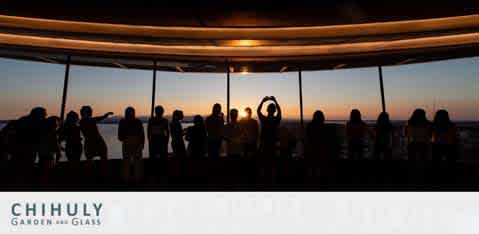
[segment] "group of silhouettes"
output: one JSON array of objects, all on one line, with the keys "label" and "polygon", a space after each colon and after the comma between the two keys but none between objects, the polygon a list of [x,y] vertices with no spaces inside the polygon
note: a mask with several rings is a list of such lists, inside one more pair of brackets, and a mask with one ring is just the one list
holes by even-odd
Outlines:
[{"label": "group of silhouettes", "polygon": [[[258,108],[257,112],[261,125],[261,131],[257,121],[252,118],[252,111],[249,107],[245,109],[246,116],[240,120],[238,109],[231,109],[229,114],[230,120],[226,125],[224,115],[221,109],[221,105],[217,103],[213,105],[211,114],[205,119],[199,115],[193,116],[193,125],[183,130],[181,122],[183,119],[183,112],[179,110],[174,110],[170,124],[164,116],[164,110],[162,106],[155,107],[155,114],[148,122],[147,132],[149,143],[150,158],[168,158],[168,142],[171,134],[171,146],[174,157],[183,158],[188,156],[192,158],[203,158],[207,156],[212,159],[216,159],[220,157],[223,141],[226,142],[226,146],[227,156],[233,158],[256,155],[260,151],[262,155],[269,156],[274,154],[281,118],[281,109],[274,96],[263,98]],[[266,116],[261,112],[263,104],[268,101],[273,101],[268,106]],[[188,141],[188,147],[185,146],[184,140]],[[138,127],[141,123],[136,120]],[[140,134],[138,136],[142,137],[144,135]],[[259,149],[258,146],[258,137],[259,139]]]},{"label": "group of silhouettes", "polygon": [[[78,167],[83,151],[89,165],[94,157],[100,157],[105,167],[108,154],[106,144],[98,130],[97,123],[107,118],[114,113],[111,112],[99,117],[92,117],[93,109],[89,106],[83,106],[80,111],[81,119],[77,113],[73,111],[68,113],[64,122],[57,116],[51,116],[47,117],[47,112],[45,108],[41,107],[36,107],[31,110],[30,114],[9,122],[2,130],[1,135],[1,143],[0,151],[3,159],[11,160],[19,179],[27,179],[31,177],[35,163],[38,161],[41,169],[41,180],[47,181],[50,180],[52,170],[63,155],[60,151],[64,151],[68,161]],[[62,147],[62,142],[65,142],[65,147]]]},{"label": "group of silhouettes", "polygon": [[[454,162],[458,159],[459,151],[459,144],[458,131],[456,126],[450,119],[448,112],[442,109],[437,111],[432,122],[427,119],[426,112],[422,109],[415,109],[405,127],[403,133],[407,140],[407,150],[408,160],[413,161],[426,161],[431,155],[433,161],[441,161],[445,159],[450,162]],[[394,144],[394,127],[387,112],[380,113],[373,128],[369,128],[366,123],[362,120],[360,111],[354,108],[350,114],[350,118],[345,127],[346,132],[348,159],[356,160],[365,158],[366,139],[373,138],[373,143],[372,158],[377,159],[392,160]],[[316,111],[311,122],[307,125],[305,137],[305,157],[310,157],[324,160],[338,158],[341,151],[341,147],[337,135],[336,127],[326,124],[324,114],[320,111]]]},{"label": "group of silhouettes", "polygon": [[[194,116],[193,125],[184,129],[182,125],[183,113],[180,109],[173,111],[171,122],[164,116],[164,108],[160,106],[155,107],[153,116],[149,119],[146,134],[141,120],[137,118],[133,107],[127,107],[123,118],[118,125],[118,140],[122,142],[123,166],[123,173],[125,180],[137,180],[141,178],[143,153],[146,137],[148,137],[149,156],[153,159],[165,159],[172,156],[180,159],[188,157],[199,158],[219,159],[223,143],[225,143],[227,157],[236,158],[258,156],[255,158],[270,159],[277,155],[291,157],[298,139],[286,128],[280,125],[282,117],[281,109],[275,97],[263,97],[257,109],[258,121],[252,118],[252,111],[249,107],[245,109],[246,116],[239,120],[238,109],[231,109],[229,114],[230,120],[225,124],[224,116],[221,109],[221,105],[217,103],[213,105],[212,112],[205,120],[199,115]],[[32,109],[30,114],[8,123],[2,130],[1,153],[12,161],[19,173],[29,174],[38,158],[44,180],[48,180],[52,169],[62,156],[63,150],[68,161],[77,165],[84,153],[88,164],[98,156],[104,165],[108,158],[107,146],[96,124],[114,114],[110,112],[94,118],[91,106],[83,106],[80,111],[80,115],[73,111],[69,112],[63,122],[59,117],[53,116],[47,117],[46,109],[39,107]],[[457,157],[458,138],[456,125],[451,122],[447,110],[438,110],[432,122],[428,121],[424,109],[416,109],[407,123],[405,134],[408,140],[408,156],[410,160],[425,160],[430,154],[434,160],[456,161]],[[353,109],[345,126],[346,132],[348,158],[354,160],[364,158],[365,139],[370,135],[374,141],[373,159],[391,159],[393,148],[393,126],[386,112],[380,113],[374,128],[369,128],[362,118],[359,110]],[[339,158],[341,153],[341,140],[334,125],[326,123],[324,114],[319,110],[314,113],[312,121],[308,123],[304,132],[304,155],[305,159],[325,161]],[[266,116],[262,112],[263,104],[269,101]],[[171,140],[173,155],[169,155],[168,148]],[[188,141],[188,148],[184,141]]]}]

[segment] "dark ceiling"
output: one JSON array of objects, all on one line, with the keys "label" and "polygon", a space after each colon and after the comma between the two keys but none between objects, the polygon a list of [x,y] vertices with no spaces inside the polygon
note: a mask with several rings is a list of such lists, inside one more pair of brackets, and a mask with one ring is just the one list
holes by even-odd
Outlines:
[{"label": "dark ceiling", "polygon": [[450,1],[406,1],[389,0],[379,1],[325,0],[314,3],[299,0],[279,1],[249,1],[251,0],[217,2],[213,1],[169,1],[150,1],[146,3],[139,0],[127,2],[118,0],[104,1],[99,0],[92,3],[85,1],[74,4],[69,1],[37,1],[33,3],[19,0],[13,1],[0,1],[0,14],[33,17],[116,23],[148,25],[183,26],[236,27],[263,27],[296,26],[327,25],[373,22],[442,17],[472,14],[479,12],[479,1],[475,0],[464,1],[460,0]]},{"label": "dark ceiling", "polygon": [[[430,1],[386,0],[382,1],[324,0],[316,0],[314,4],[299,0],[288,0],[287,2],[250,0],[217,2],[213,1],[190,1],[158,0],[145,3],[140,0],[127,2],[118,0],[79,1],[73,5],[67,1],[0,1],[0,15],[5,15],[105,23],[168,26],[218,27],[273,27],[330,25],[422,19],[479,14],[479,0]],[[233,67],[235,72],[246,66],[253,72],[277,72],[287,67],[287,71],[297,70],[300,66],[303,70],[333,69],[384,65],[394,65],[473,56],[479,55],[479,42],[473,44],[435,48],[353,54],[318,56],[284,57],[259,59],[238,58],[159,55],[144,55],[70,50],[66,49],[36,48],[25,46],[0,45],[0,57],[5,57],[59,63],[66,63],[68,54],[72,56],[70,62],[74,64],[101,66],[117,66],[142,69],[153,69],[153,60],[159,61],[156,67],[161,70],[178,70],[178,66],[186,72],[224,72],[227,65]],[[188,38],[151,38],[111,35],[93,35],[86,33],[71,33],[47,31],[36,28],[16,28],[0,27],[0,32],[15,35],[32,35],[103,41],[169,45],[184,44],[223,46],[226,42],[208,40],[188,40]],[[338,43],[366,42],[379,40],[388,41],[420,37],[448,35],[479,32],[476,27],[456,30],[425,32],[395,35],[371,35],[362,37],[296,40],[262,41],[262,45],[322,45]]]}]

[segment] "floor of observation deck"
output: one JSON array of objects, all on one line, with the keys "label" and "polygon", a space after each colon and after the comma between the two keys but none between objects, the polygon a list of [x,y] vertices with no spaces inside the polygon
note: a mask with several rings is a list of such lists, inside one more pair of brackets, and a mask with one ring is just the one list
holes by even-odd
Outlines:
[{"label": "floor of observation deck", "polygon": [[0,190],[7,191],[465,191],[479,191],[479,164],[474,163],[458,162],[454,163],[425,161],[412,162],[404,160],[381,161],[371,160],[352,161],[343,159],[326,162],[313,162],[298,158],[266,160],[240,159],[221,158],[217,160],[201,159],[192,159],[144,160],[144,177],[142,181],[136,184],[123,182],[121,174],[122,166],[121,160],[110,160],[102,166],[101,161],[94,161],[91,171],[87,170],[86,163],[82,162],[76,168],[69,162],[60,162],[54,170],[48,183],[40,181],[40,170],[37,166],[33,171],[32,179],[15,176],[13,167],[8,164],[2,164],[2,175],[0,181]]}]

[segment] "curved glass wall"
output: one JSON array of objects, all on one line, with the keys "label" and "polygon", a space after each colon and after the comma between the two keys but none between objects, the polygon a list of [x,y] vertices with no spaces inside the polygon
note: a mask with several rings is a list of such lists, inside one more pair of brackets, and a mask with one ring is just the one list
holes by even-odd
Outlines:
[{"label": "curved glass wall", "polygon": [[[479,57],[425,63],[383,67],[383,75],[386,106],[391,118],[398,126],[402,126],[416,107],[425,109],[431,121],[437,109],[447,109],[451,117],[460,126],[460,135],[466,151],[479,143],[475,139],[479,137],[473,127],[475,121],[479,119],[477,108],[479,104],[479,78],[475,72],[479,66]],[[78,112],[82,105],[92,105],[96,116],[112,110],[115,114],[108,124],[101,124],[100,129],[108,144],[111,157],[121,157],[120,143],[116,138],[117,122],[127,106],[134,106],[139,117],[146,120],[150,113],[152,84],[152,71],[80,66],[71,66],[66,112],[73,110]],[[343,124],[349,117],[349,112],[354,108],[361,110],[364,119],[374,121],[381,110],[381,102],[377,67],[365,68],[302,72],[304,117],[306,123],[310,120],[315,110],[323,110],[328,121]],[[14,119],[27,114],[34,106],[44,106],[50,115],[59,115],[61,102],[65,65],[6,59],[0,59],[0,69],[2,69],[0,90],[2,94],[0,120]],[[156,104],[165,106],[165,114],[168,118],[175,109],[184,110],[186,128],[193,115],[199,114],[205,117],[210,114],[213,103],[221,103],[226,117],[226,73],[199,73],[157,72]],[[230,87],[231,107],[239,109],[241,115],[245,107],[252,107],[255,119],[257,106],[264,96],[276,96],[283,110],[283,125],[288,125],[292,129],[296,129],[299,123],[300,110],[299,105],[298,72],[285,72],[283,73],[231,73]],[[145,148],[144,155],[148,153]]]}]

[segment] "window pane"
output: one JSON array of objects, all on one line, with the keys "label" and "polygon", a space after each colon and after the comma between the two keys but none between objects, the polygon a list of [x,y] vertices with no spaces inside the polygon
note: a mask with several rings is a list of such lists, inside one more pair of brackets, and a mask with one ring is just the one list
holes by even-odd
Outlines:
[{"label": "window pane", "polygon": [[199,114],[205,117],[210,114],[211,110],[213,104],[217,103],[221,104],[225,113],[226,107],[226,74],[216,73],[190,73],[168,72],[157,72],[157,91],[156,104],[164,106],[165,112],[165,116],[170,117],[173,111],[177,109],[182,110],[185,116],[185,121],[190,120],[195,115]]},{"label": "window pane", "polygon": [[[274,96],[281,108],[282,114],[282,119],[278,135],[278,142],[281,150],[288,149],[286,152],[290,152],[294,155],[297,155],[300,145],[296,143],[300,136],[299,119],[300,114],[298,78],[297,73],[291,72],[283,73],[246,73],[248,74],[235,73],[231,74],[231,108],[238,108],[240,116],[245,115],[244,109],[249,106],[253,111],[253,117],[257,119],[256,112],[258,106],[265,96]],[[266,116],[266,111],[268,104],[272,102],[270,100],[263,105],[262,113]]]},{"label": "window pane", "polygon": [[[114,116],[106,121],[109,124],[104,123],[99,125],[99,129],[108,147],[108,153],[110,158],[122,158],[121,143],[117,138],[117,133],[118,127],[117,120],[124,116],[124,111],[127,106],[131,106],[135,108],[137,117],[144,119],[150,114],[152,72],[145,70],[137,70],[95,67],[87,66],[71,66],[70,76],[69,91],[67,102],[67,112],[74,109],[78,114],[82,105],[92,105],[94,117],[110,111],[114,113]],[[145,147],[143,154],[145,157],[148,153],[148,147]]]},{"label": "window pane", "polygon": [[345,120],[349,119],[349,114],[352,109],[360,109],[363,119],[368,120],[372,120],[376,119],[381,110],[381,104],[379,84],[377,68],[361,68],[359,69],[346,69],[325,71],[303,72],[303,93],[304,111],[305,119],[311,119],[315,110],[322,110],[327,120]]},{"label": "window pane", "polygon": [[[298,78],[297,73],[286,72],[284,73],[255,73],[241,74],[235,73],[231,74],[230,86],[231,94],[231,108],[236,108],[241,111],[248,107],[252,108],[253,112],[253,116],[256,116],[256,109],[258,105],[265,96],[275,96],[282,110],[283,120],[299,121],[299,97]],[[265,113],[266,107],[265,105],[263,108],[263,113]]]},{"label": "window pane", "polygon": [[42,106],[46,108],[49,115],[60,115],[61,98],[63,86],[63,81],[65,66],[56,64],[7,59],[1,58],[0,61],[1,79],[0,92],[2,96],[0,103],[0,119],[4,120],[9,119],[15,119],[21,116],[28,114],[33,107]]},{"label": "window pane", "polygon": [[477,93],[479,89],[479,78],[477,75],[477,70],[479,66],[479,58],[471,58],[424,63],[388,67],[384,67],[383,71],[386,100],[388,105],[388,109],[393,119],[400,119],[404,120],[408,119],[413,110],[417,108],[422,108],[426,110],[428,118],[432,119],[435,111],[438,109],[447,109],[452,119],[459,120],[475,120],[479,119],[479,111],[477,107],[479,104],[479,96]]},{"label": "window pane", "polygon": [[478,93],[479,87],[479,78],[477,75],[477,70],[479,66],[479,57],[469,58],[415,64],[386,67],[384,69],[384,81],[386,98],[388,105],[388,109],[393,119],[407,120],[415,108],[422,108],[426,111],[428,119],[432,121],[435,113],[439,109],[446,109],[449,113],[451,119],[457,124],[459,131],[459,136],[460,160],[477,160],[478,144],[479,135],[477,129],[477,124],[469,121],[477,121],[479,118],[479,97]]},{"label": "window pane", "polygon": [[[190,73],[168,72],[157,72],[157,86],[156,105],[162,105],[165,110],[165,117],[171,121],[171,117],[174,110],[181,110],[184,114],[183,128],[190,126],[194,115],[202,115],[204,119],[210,114],[213,104],[218,103],[222,104],[222,110],[226,115],[226,74],[218,73]],[[168,151],[172,153],[171,140]],[[186,146],[189,143],[185,141]]]},{"label": "window pane", "polygon": [[123,69],[80,66],[72,66],[70,73],[69,93],[67,102],[68,106],[67,110],[72,110],[79,111],[82,105],[91,105],[94,111],[94,114],[99,115],[111,111],[117,116],[123,116],[124,110],[127,106],[135,107],[137,116],[144,116],[149,115],[151,95],[151,71]]}]

